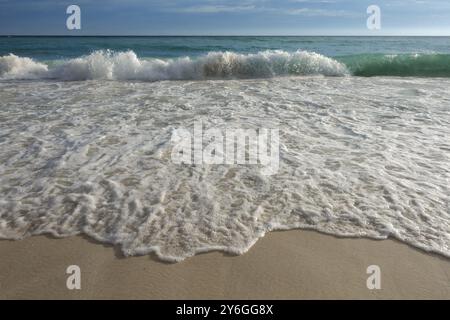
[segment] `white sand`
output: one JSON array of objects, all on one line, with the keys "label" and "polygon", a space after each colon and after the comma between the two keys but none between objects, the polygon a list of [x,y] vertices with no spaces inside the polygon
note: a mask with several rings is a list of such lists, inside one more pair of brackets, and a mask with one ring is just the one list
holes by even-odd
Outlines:
[{"label": "white sand", "polygon": [[[199,255],[178,264],[162,263],[149,256],[122,258],[118,249],[97,243],[84,237],[57,239],[41,236],[19,241],[0,241],[0,299],[20,298],[69,299],[111,298],[116,299],[311,299],[386,298],[425,298],[450,299],[450,260],[439,256],[419,251],[396,241],[376,241],[364,239],[340,239],[310,231],[295,231],[271,233],[261,240],[245,255],[233,257],[217,252]],[[381,290],[369,291],[366,286],[366,268],[370,265],[379,265],[382,273]],[[66,267],[74,264],[81,266],[81,290],[69,291],[66,287]]]}]

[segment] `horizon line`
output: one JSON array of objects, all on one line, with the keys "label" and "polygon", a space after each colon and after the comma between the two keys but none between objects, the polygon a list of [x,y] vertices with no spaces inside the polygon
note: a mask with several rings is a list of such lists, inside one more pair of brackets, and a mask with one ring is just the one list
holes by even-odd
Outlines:
[{"label": "horizon line", "polygon": [[207,35],[194,35],[196,34],[188,35],[165,34],[157,35],[106,35],[102,34],[94,35],[76,35],[52,34],[44,35],[22,34],[0,34],[0,37],[450,37],[450,35],[422,35],[418,34],[416,35],[412,34],[402,35],[369,35],[365,34],[357,35],[331,35],[327,34],[307,35],[269,35],[254,35],[250,34],[246,35],[232,35],[234,34],[226,35],[222,34],[214,35],[215,34]]}]

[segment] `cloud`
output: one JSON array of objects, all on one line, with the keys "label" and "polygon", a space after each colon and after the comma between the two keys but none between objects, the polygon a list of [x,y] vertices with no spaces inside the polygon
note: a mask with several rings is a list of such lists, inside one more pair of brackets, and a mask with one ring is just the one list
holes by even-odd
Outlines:
[{"label": "cloud", "polygon": [[[347,11],[342,9],[340,10],[329,8],[314,8],[305,4],[328,4],[335,3],[337,0],[320,0],[316,1],[306,0],[288,0],[287,2],[264,0],[251,0],[236,2],[232,1],[227,3],[219,0],[202,0],[208,4],[203,5],[195,5],[180,7],[179,6],[162,8],[164,11],[191,14],[206,14],[229,13],[265,13],[281,15],[286,15],[334,17],[346,17],[355,16],[354,12]],[[304,4],[299,7],[298,3]]]},{"label": "cloud", "polygon": [[289,2],[294,3],[300,3],[317,4],[329,4],[334,3],[332,4],[339,2],[336,0],[289,0]]},{"label": "cloud", "polygon": [[195,6],[183,8],[178,8],[174,10],[171,10],[180,13],[213,13],[234,12],[253,11],[257,8],[256,7],[251,5],[247,6],[236,6],[216,5],[207,5],[203,6]]},{"label": "cloud", "polygon": [[284,10],[284,13],[290,15],[312,16],[331,17],[345,17],[360,16],[359,14],[355,14],[355,13],[343,10],[337,10],[317,9],[305,8],[302,8],[298,9]]}]

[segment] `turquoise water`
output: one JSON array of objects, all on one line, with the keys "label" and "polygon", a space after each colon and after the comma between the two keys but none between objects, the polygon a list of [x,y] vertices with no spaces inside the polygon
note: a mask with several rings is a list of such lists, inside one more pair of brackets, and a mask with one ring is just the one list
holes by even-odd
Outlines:
[{"label": "turquoise water", "polygon": [[[140,255],[152,252],[166,261],[180,261],[201,252],[219,250],[234,254],[243,254],[261,237],[273,230],[308,229],[345,237],[394,238],[416,247],[450,257],[450,69],[450,38],[274,37],[73,38],[3,38],[0,43],[0,239],[21,239],[42,233],[60,237],[84,234],[102,242],[117,245],[125,255]],[[272,158],[273,175],[262,174],[262,165],[219,162],[215,164],[180,164],[172,158],[178,153],[177,143],[194,132],[212,129],[224,138],[234,128],[276,132],[279,142],[277,157]],[[212,137],[206,134],[199,145],[208,144]]]},{"label": "turquoise water", "polygon": [[281,50],[289,52],[300,50],[315,52],[331,57],[366,54],[405,54],[420,53],[424,54],[437,53],[450,54],[450,37],[8,37],[0,37],[0,55],[5,55],[11,53],[40,60],[52,60],[66,58],[72,58],[88,54],[97,50],[134,51],[139,57],[172,58],[187,56],[198,56],[213,51],[230,51],[240,53],[255,53],[267,50]]},{"label": "turquoise water", "polygon": [[[130,68],[135,58],[148,65],[138,72],[134,70],[122,79],[158,80],[216,78],[256,78],[274,76],[319,74],[330,76],[349,74],[356,76],[450,77],[450,37],[0,37],[0,77],[11,78],[11,71],[15,79],[42,78],[54,78],[68,80],[110,78],[104,74],[115,72],[106,69],[99,74],[97,70],[88,69],[93,65],[106,64],[120,65],[114,69]],[[85,66],[74,70],[71,65],[69,70],[56,70],[43,75],[36,75],[36,69],[44,69],[78,58],[84,58],[90,55],[91,59],[85,62]],[[46,66],[31,66],[24,60],[17,61],[5,60],[10,54],[23,58],[31,58],[33,62],[46,64]],[[318,55],[334,60],[332,62],[311,56],[297,55],[298,51]],[[134,53],[127,58],[128,62],[124,63],[122,55],[111,59],[110,54]],[[334,62],[342,64],[346,71],[336,65],[329,67]],[[186,68],[184,58],[190,58],[190,65]],[[27,70],[16,70],[27,63]],[[169,66],[162,65],[160,60],[170,62]],[[163,67],[163,77],[159,71]],[[206,56],[216,54],[214,58]],[[147,61],[153,61],[150,66]],[[180,70],[180,64],[185,65]]]}]

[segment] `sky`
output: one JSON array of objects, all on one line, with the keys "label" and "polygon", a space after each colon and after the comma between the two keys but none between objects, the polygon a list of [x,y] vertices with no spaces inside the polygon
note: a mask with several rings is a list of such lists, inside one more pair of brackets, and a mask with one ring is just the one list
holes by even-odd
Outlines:
[{"label": "sky", "polygon": [[[0,0],[0,35],[381,35],[450,35],[450,0],[257,0],[79,0]],[[77,4],[81,9],[81,30],[66,30],[66,8],[72,4]],[[367,10],[368,5],[378,5],[381,10],[381,30],[368,30],[366,23],[368,17]]]}]

